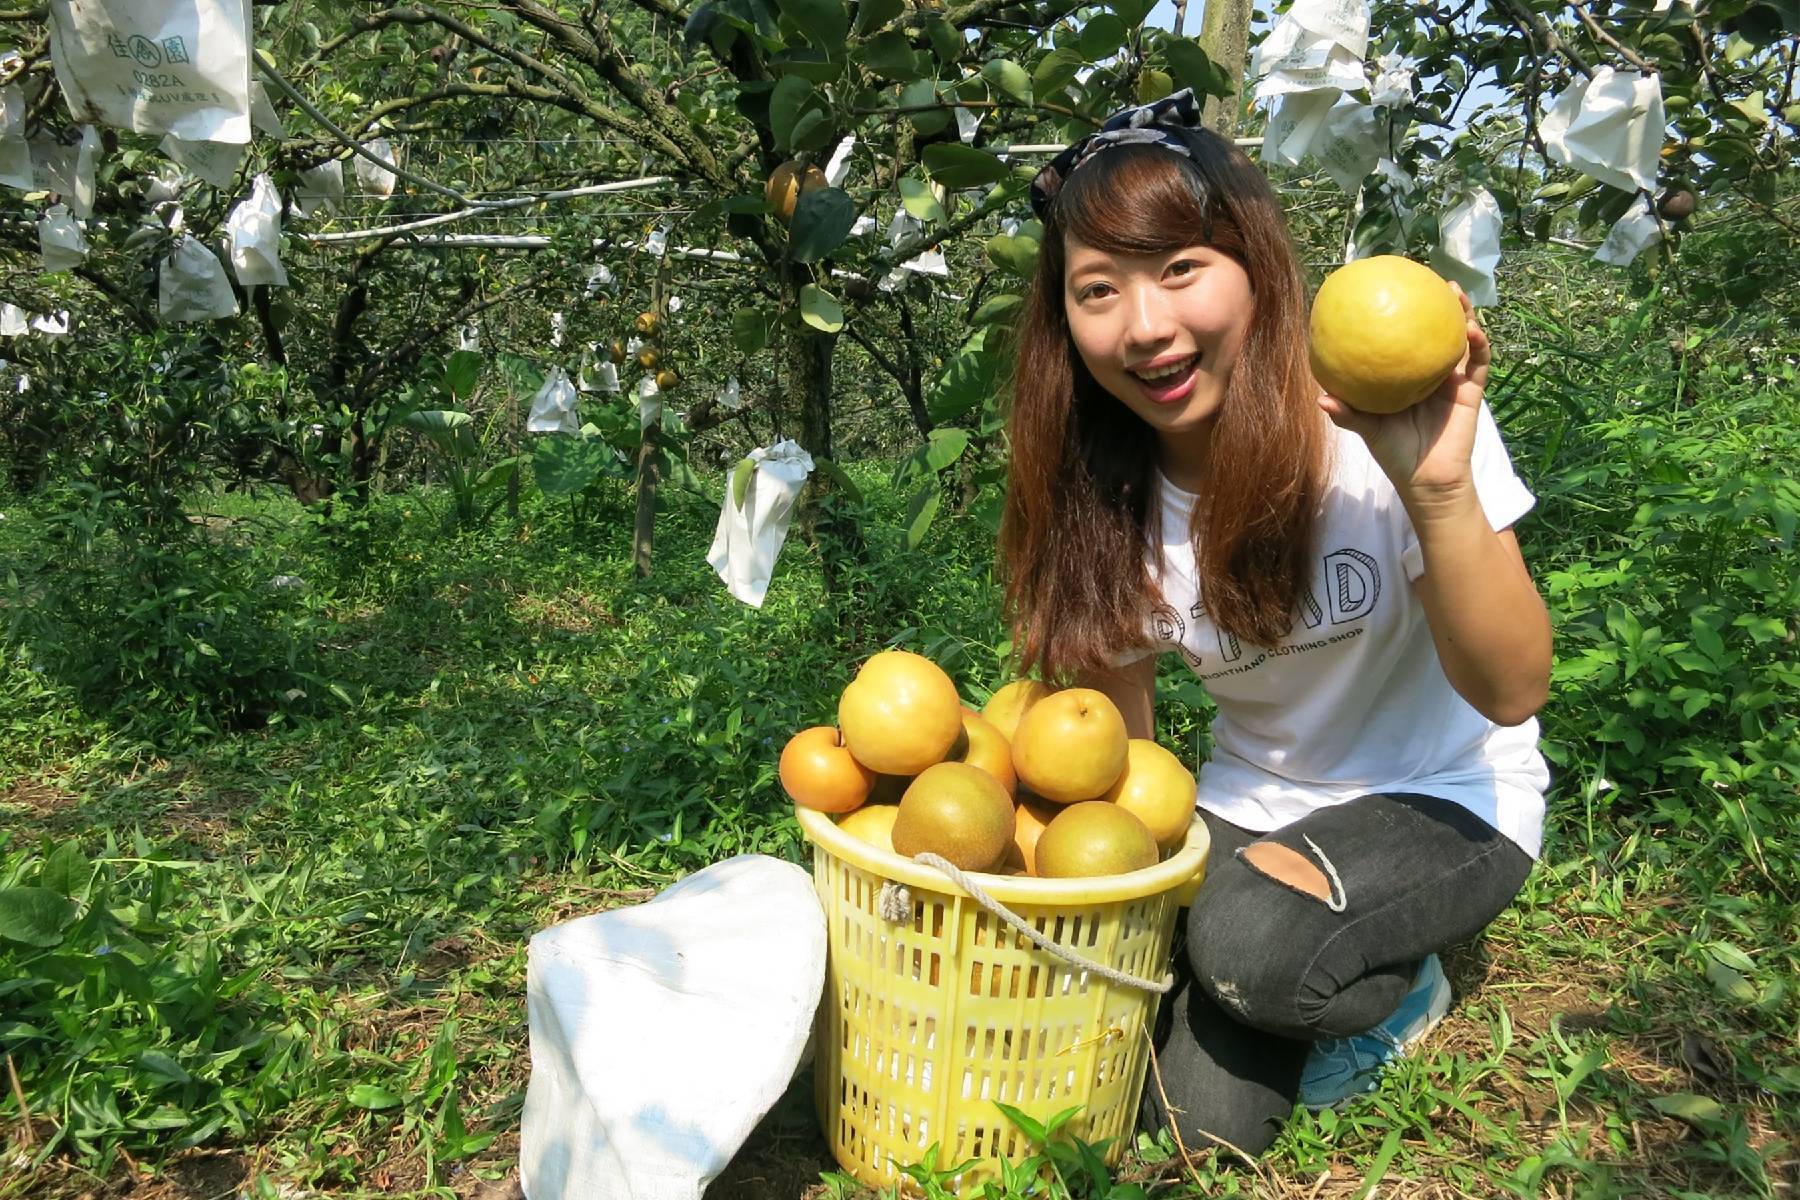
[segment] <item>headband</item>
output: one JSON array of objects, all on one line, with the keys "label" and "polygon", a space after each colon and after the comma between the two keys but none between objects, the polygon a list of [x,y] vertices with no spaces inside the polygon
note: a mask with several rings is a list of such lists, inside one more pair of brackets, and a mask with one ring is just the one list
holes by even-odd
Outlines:
[{"label": "headband", "polygon": [[1071,144],[1039,171],[1032,184],[1030,198],[1034,213],[1042,220],[1069,175],[1094,155],[1110,146],[1126,144],[1161,145],[1186,157],[1193,157],[1188,145],[1177,131],[1200,126],[1200,107],[1189,87],[1150,104],[1127,108],[1109,117],[1098,131]]}]

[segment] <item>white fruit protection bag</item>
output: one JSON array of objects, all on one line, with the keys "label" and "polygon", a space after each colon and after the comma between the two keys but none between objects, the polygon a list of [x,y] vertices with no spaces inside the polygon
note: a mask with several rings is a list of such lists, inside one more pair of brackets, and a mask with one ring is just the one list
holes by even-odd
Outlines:
[{"label": "white fruit protection bag", "polygon": [[239,306],[223,265],[211,249],[191,235],[183,235],[168,258],[161,264],[159,284],[159,311],[162,321],[169,323],[204,320],[234,316],[239,312]]},{"label": "white fruit protection bag", "polygon": [[248,142],[251,137],[251,0],[51,0],[49,7],[50,47],[57,78],[76,121],[103,123],[141,133],[172,134],[189,141]]},{"label": "white fruit protection bag", "polygon": [[299,184],[293,198],[294,207],[301,217],[310,217],[323,210],[335,212],[342,207],[346,195],[342,160],[334,158],[302,171]]},{"label": "white fruit protection bag", "polygon": [[16,83],[10,83],[0,88],[0,184],[26,191],[35,190],[35,179],[31,161],[30,146],[25,136],[26,106],[23,94]]},{"label": "white fruit protection bag", "polygon": [[34,139],[29,143],[36,188],[56,192],[76,216],[85,219],[92,218],[95,189],[95,174],[101,147],[101,137],[92,125],[80,126],[79,140],[69,142],[47,137]]},{"label": "white fruit protection bag", "polygon": [[784,439],[769,447],[754,449],[747,458],[755,466],[741,490],[736,470],[728,480],[724,502],[707,559],[733,596],[756,608],[762,605],[777,558],[792,519],[795,502],[814,465],[810,455],[790,439]]},{"label": "white fruit protection bag", "polygon": [[1487,189],[1479,188],[1440,217],[1440,243],[1432,256],[1432,267],[1445,278],[1458,283],[1469,296],[1472,305],[1481,307],[1498,304],[1496,273],[1501,254],[1502,214],[1497,201]]},{"label": "white fruit protection bag", "polygon": [[[358,154],[353,165],[359,186],[364,193],[386,198],[392,195],[397,177],[394,172]],[[399,166],[395,148],[389,139],[381,136],[363,144],[363,149],[383,162]]]},{"label": "white fruit protection bag", "polygon": [[824,915],[808,871],[767,855],[740,855],[688,876],[646,903],[573,920],[538,933],[530,942],[527,984],[531,1070],[522,1119],[520,1180],[528,1200],[697,1200],[784,1091],[800,1065],[823,988],[827,948]]},{"label": "white fruit protection bag", "polygon": [[537,433],[579,433],[580,425],[577,410],[578,392],[562,367],[556,366],[545,378],[534,399],[527,421],[527,431]]},{"label": "white fruit protection bag", "polygon": [[38,224],[41,264],[42,270],[46,272],[69,270],[84,262],[89,252],[89,245],[78,223],[65,205],[55,205],[45,212]]},{"label": "white fruit protection bag", "polygon": [[281,199],[269,175],[260,173],[254,181],[252,195],[234,208],[227,221],[229,256],[239,284],[246,287],[258,285],[288,286],[288,276],[280,261],[280,230]]},{"label": "white fruit protection bag", "polygon": [[193,141],[171,134],[164,137],[159,146],[162,152],[188,172],[217,188],[230,188],[235,182],[247,148],[242,144],[208,141]]}]

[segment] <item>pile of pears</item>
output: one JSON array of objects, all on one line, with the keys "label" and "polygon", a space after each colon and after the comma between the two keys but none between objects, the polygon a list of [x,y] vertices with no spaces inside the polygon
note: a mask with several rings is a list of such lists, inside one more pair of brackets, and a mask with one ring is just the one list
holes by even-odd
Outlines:
[{"label": "pile of pears", "polygon": [[907,857],[930,851],[965,871],[1053,878],[1112,876],[1152,866],[1182,846],[1194,815],[1195,778],[1176,756],[1150,739],[1131,738],[1117,705],[1102,691],[1077,687],[1059,689],[1026,678],[1004,684],[979,712],[965,704],[949,674],[928,658],[908,651],[887,649],[868,658],[840,697],[836,725],[818,725],[796,733],[782,750],[779,773],[783,788],[797,805],[833,815],[842,830],[884,851]]}]

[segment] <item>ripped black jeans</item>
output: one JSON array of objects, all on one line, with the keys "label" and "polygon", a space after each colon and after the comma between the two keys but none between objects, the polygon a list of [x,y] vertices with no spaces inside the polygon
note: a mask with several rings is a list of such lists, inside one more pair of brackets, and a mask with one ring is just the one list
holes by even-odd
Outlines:
[{"label": "ripped black jeans", "polygon": [[[1203,813],[1212,838],[1208,875],[1176,935],[1175,988],[1163,998],[1154,1035],[1160,1078],[1147,1077],[1140,1126],[1155,1131],[1173,1121],[1190,1151],[1213,1144],[1209,1133],[1252,1155],[1267,1148],[1292,1113],[1310,1041],[1362,1032],[1385,1020],[1409,990],[1421,958],[1473,937],[1510,903],[1533,866],[1530,856],[1469,811],[1445,800],[1415,795],[1368,795],[1312,814],[1262,836]],[[1277,842],[1331,874],[1329,903],[1277,881],[1239,857],[1255,841]]]}]

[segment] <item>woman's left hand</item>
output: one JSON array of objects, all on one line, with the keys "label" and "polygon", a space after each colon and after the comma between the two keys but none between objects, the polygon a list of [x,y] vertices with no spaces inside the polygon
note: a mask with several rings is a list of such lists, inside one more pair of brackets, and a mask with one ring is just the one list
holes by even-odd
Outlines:
[{"label": "woman's left hand", "polygon": [[1492,347],[1473,313],[1472,303],[1458,284],[1451,283],[1465,314],[1468,348],[1462,360],[1434,393],[1407,409],[1393,414],[1361,413],[1330,394],[1320,393],[1319,405],[1336,424],[1359,435],[1404,498],[1424,498],[1469,487],[1472,480],[1471,457],[1479,411],[1489,373]]}]

